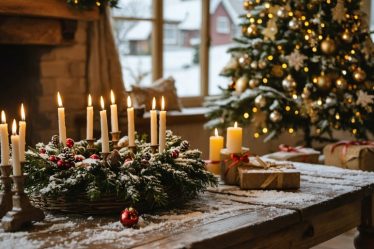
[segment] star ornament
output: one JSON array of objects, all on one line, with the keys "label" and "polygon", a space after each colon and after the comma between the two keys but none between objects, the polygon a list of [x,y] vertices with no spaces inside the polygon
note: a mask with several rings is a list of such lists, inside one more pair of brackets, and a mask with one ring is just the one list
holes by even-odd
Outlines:
[{"label": "star ornament", "polygon": [[270,39],[274,41],[275,39],[276,33],[277,35],[278,30],[275,19],[271,19],[267,24],[267,26],[262,32],[262,33],[265,37]]},{"label": "star ornament", "polygon": [[368,108],[370,104],[373,104],[374,102],[374,95],[370,95],[366,92],[362,91],[364,90],[359,90],[357,93],[357,99],[356,104],[362,106],[364,108]]},{"label": "star ornament", "polygon": [[284,57],[288,60],[288,62],[289,66],[294,68],[297,72],[298,71],[304,66],[304,60],[308,59],[307,58],[305,55],[300,53],[299,50],[295,49],[292,53]]},{"label": "star ornament", "polygon": [[340,24],[341,22],[346,20],[346,18],[345,16],[347,11],[345,7],[344,6],[344,0],[338,0],[337,4],[336,5],[332,10],[332,14],[333,20],[338,22]]}]

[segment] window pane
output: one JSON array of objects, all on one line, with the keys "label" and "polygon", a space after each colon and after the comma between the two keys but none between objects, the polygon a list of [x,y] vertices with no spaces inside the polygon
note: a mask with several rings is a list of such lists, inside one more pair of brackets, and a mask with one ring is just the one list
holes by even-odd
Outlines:
[{"label": "window pane", "polygon": [[151,8],[152,4],[152,0],[119,0],[118,7],[119,8],[113,8],[112,11],[112,15],[115,16],[138,17],[139,18],[151,18],[152,16]]},{"label": "window pane", "polygon": [[244,13],[243,6],[243,0],[217,1],[211,1],[210,10],[210,29],[211,43],[209,59],[209,94],[216,94],[220,93],[219,86],[225,87],[230,83],[230,79],[219,75],[224,66],[228,63],[231,55],[226,52],[230,47],[234,46],[233,38],[240,36],[239,16]]},{"label": "window pane", "polygon": [[201,14],[201,0],[164,0],[164,77],[172,76],[175,80],[178,93],[179,96],[196,96],[200,94],[200,81],[199,52],[200,36]]}]

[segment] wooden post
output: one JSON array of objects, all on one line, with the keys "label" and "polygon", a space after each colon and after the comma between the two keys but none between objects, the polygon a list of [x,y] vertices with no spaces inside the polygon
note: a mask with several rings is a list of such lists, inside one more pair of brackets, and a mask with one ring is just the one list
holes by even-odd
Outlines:
[{"label": "wooden post", "polygon": [[356,249],[370,249],[374,248],[374,195],[370,195],[372,196],[365,197],[362,202],[361,213],[361,223],[359,227],[358,228],[358,232],[359,232],[355,238],[354,243]]},{"label": "wooden post", "polygon": [[153,16],[152,41],[152,49],[151,47],[152,55],[152,78],[154,82],[158,79],[163,77],[163,0],[153,0]]},{"label": "wooden post", "polygon": [[200,79],[201,87],[200,94],[203,96],[207,96],[209,93],[209,58],[210,36],[210,1],[208,0],[203,0],[202,3],[202,19],[200,37],[201,41],[200,46]]}]

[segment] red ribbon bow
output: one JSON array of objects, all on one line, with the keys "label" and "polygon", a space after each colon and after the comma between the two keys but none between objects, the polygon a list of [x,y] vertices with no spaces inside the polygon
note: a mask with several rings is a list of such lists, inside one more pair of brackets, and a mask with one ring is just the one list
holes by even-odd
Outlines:
[{"label": "red ribbon bow", "polygon": [[330,153],[333,153],[336,148],[340,146],[344,146],[342,150],[341,157],[342,162],[343,160],[346,155],[348,148],[353,145],[365,145],[374,146],[374,141],[340,141],[342,142],[335,143],[331,148],[331,149]]},{"label": "red ribbon bow", "polygon": [[[233,162],[226,168],[225,172],[225,176],[227,176],[228,172],[233,168],[237,166],[241,162],[247,163],[249,162],[249,158],[250,154],[251,153],[247,152],[243,154],[238,154],[232,153],[230,156],[230,160]],[[225,162],[226,162],[229,160],[227,159]]]},{"label": "red ribbon bow", "polygon": [[301,149],[303,149],[303,146],[301,146],[293,147],[288,145],[282,144],[281,143],[278,147],[279,151],[286,152],[300,152]]}]

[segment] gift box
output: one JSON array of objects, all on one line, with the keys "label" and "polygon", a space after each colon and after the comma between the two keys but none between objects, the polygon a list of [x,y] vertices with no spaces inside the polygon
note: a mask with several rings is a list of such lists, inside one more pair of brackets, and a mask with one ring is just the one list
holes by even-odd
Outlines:
[{"label": "gift box", "polygon": [[246,190],[266,189],[271,190],[269,189],[275,190],[296,189],[300,188],[300,172],[294,168],[292,164],[279,163],[273,162],[267,162],[262,160],[256,157],[257,161],[250,160],[246,167],[240,167],[238,168],[240,183],[240,188]]},{"label": "gift box", "polygon": [[353,141],[342,141],[337,143],[328,145],[324,147],[325,165],[331,165],[338,166],[343,168],[359,170],[370,171],[374,171],[374,141],[363,141],[359,142]]},{"label": "gift box", "polygon": [[311,148],[305,148],[300,146],[298,147],[294,147],[286,145],[281,144],[279,147],[279,151],[277,152],[265,155],[264,158],[267,158],[275,160],[284,161],[303,162],[307,163],[318,164],[319,160],[320,152],[315,150]]},{"label": "gift box", "polygon": [[238,168],[242,166],[245,166],[249,161],[249,149],[243,147],[242,149],[242,153],[229,153],[225,148],[221,150],[221,168],[220,170],[221,178],[224,183],[228,185],[239,185],[239,177]]}]

